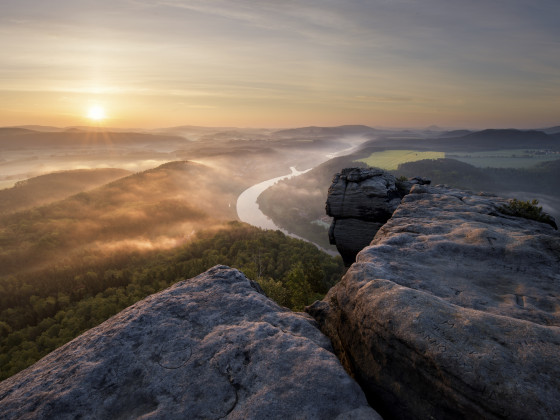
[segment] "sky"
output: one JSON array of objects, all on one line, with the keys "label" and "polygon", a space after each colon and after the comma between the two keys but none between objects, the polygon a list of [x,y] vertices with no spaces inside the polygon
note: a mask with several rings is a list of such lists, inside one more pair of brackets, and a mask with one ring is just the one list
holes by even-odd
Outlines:
[{"label": "sky", "polygon": [[107,126],[152,128],[185,125],[259,127],[335,126],[345,124],[362,124],[378,127],[425,127],[431,125],[456,128],[541,128],[560,125],[560,0],[133,0],[1,0],[0,11],[0,126],[29,125],[75,126],[93,123],[90,109],[96,105],[98,122]]}]

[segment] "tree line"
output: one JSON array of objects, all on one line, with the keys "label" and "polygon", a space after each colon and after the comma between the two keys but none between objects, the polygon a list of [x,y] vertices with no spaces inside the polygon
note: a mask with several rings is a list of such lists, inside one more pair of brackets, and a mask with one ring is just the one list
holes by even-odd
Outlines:
[{"label": "tree line", "polygon": [[131,251],[119,250],[110,255],[105,253],[97,255],[91,249],[41,268],[0,277],[0,380],[11,376],[88,329],[97,325],[128,306],[181,280],[193,277],[217,264],[224,264],[241,270],[249,278],[258,282],[268,296],[280,304],[294,310],[299,310],[323,296],[340,278],[344,269],[341,259],[331,257],[308,243],[287,237],[279,231],[265,231],[237,222],[231,222],[221,229],[199,233],[195,239],[181,246],[169,250]]}]

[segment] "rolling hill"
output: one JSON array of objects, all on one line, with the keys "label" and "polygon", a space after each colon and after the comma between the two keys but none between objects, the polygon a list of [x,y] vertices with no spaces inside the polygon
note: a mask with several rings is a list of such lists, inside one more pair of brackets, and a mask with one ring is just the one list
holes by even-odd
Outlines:
[{"label": "rolling hill", "polygon": [[125,176],[130,175],[129,171],[121,169],[107,168],[101,168],[99,169],[85,169],[57,172],[44,175],[17,182],[14,187],[0,190],[0,214],[12,213],[33,207],[46,204],[63,199],[72,195],[97,187]]}]

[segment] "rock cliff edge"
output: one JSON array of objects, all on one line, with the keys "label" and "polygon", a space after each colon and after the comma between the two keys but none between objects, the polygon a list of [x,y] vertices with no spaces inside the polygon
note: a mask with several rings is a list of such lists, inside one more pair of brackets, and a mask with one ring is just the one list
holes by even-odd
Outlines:
[{"label": "rock cliff edge", "polygon": [[507,201],[496,197],[475,194],[442,186],[414,185],[387,222],[378,231],[370,245],[363,249],[340,283],[330,290],[324,299],[307,308],[330,338],[341,360],[362,386],[372,404],[384,417],[415,419],[495,419],[560,418],[560,234],[548,224],[504,214],[500,209]]}]

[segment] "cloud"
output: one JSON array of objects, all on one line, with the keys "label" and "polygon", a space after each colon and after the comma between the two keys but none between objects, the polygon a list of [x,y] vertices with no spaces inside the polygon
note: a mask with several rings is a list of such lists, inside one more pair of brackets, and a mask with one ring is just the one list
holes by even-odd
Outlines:
[{"label": "cloud", "polygon": [[399,97],[395,96],[391,97],[385,96],[357,96],[354,98],[360,101],[371,102],[382,102],[380,103],[387,102],[410,102],[414,100],[412,97]]},{"label": "cloud", "polygon": [[[497,0],[493,1],[427,0],[421,2],[409,0],[259,0],[98,0],[37,2],[33,0],[8,0],[0,3],[0,90],[49,91],[129,97],[171,97],[199,110],[232,107],[236,101],[246,104],[252,101],[260,110],[268,99],[271,107],[283,103],[340,106],[346,102],[338,99],[362,97],[363,102],[396,104],[420,101],[424,104],[459,95],[471,96],[479,90],[511,102],[513,95],[520,100],[532,95],[558,95],[558,69],[560,65],[560,25],[556,24],[560,11],[560,1]],[[11,96],[0,93],[0,107]]]},{"label": "cloud", "polygon": [[214,109],[218,108],[216,106],[208,105],[196,104],[192,104],[194,105],[188,105],[188,108],[195,109]]}]

